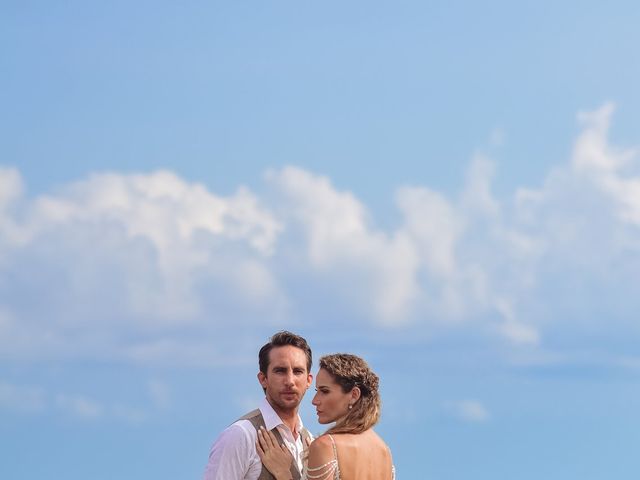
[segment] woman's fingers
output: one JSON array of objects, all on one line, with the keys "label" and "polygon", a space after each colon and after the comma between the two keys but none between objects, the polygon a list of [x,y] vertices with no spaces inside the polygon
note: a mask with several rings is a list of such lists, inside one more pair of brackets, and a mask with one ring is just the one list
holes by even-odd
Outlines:
[{"label": "woman's fingers", "polygon": [[[271,431],[267,431],[267,434],[271,443],[271,445],[274,449],[275,448],[278,446],[278,442],[275,436]],[[282,446],[281,444],[280,446]]]},{"label": "woman's fingers", "polygon": [[267,453],[272,447],[264,433],[264,428],[263,430],[261,426],[257,433],[257,437],[256,446],[258,453],[261,457]]},{"label": "woman's fingers", "polygon": [[273,433],[267,430],[263,427],[260,427],[258,431],[258,438],[264,451],[266,452],[278,446],[278,444]]},{"label": "woman's fingers", "polygon": [[279,444],[273,432],[267,430],[263,427],[258,428],[257,436],[256,449],[261,459],[263,459],[263,456],[267,454],[274,449],[280,449],[284,453],[291,455],[291,453],[287,447],[283,444]]},{"label": "woman's fingers", "polygon": [[258,434],[262,442],[263,446],[266,450],[272,448],[277,448],[278,444],[274,434],[270,431],[266,430],[264,427],[260,427]]},{"label": "woman's fingers", "polygon": [[264,458],[265,452],[263,448],[262,447],[259,435],[258,434],[258,438],[256,442],[256,450],[261,460],[265,459]]},{"label": "woman's fingers", "polygon": [[267,451],[271,446],[269,441],[265,434],[264,430],[261,426],[258,432],[258,440],[262,446],[263,450]]},{"label": "woman's fingers", "polygon": [[256,450],[258,454],[261,459],[262,460],[265,453],[262,448],[259,441],[260,440],[256,441]]}]

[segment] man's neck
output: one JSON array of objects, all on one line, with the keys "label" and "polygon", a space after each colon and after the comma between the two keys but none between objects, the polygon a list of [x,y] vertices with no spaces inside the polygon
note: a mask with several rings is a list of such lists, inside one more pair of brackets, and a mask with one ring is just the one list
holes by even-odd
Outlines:
[{"label": "man's neck", "polygon": [[298,438],[299,432],[297,431],[298,423],[298,409],[290,410],[283,410],[273,405],[269,402],[271,406],[282,421],[291,431],[295,440]]}]

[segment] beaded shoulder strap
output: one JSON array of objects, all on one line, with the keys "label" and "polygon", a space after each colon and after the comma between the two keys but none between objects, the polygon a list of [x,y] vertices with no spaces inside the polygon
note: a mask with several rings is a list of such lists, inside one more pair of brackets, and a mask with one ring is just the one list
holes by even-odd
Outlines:
[{"label": "beaded shoulder strap", "polygon": [[327,434],[331,441],[333,449],[334,458],[328,462],[317,467],[311,468],[308,467],[303,478],[311,480],[318,480],[331,479],[330,475],[333,474],[333,480],[340,480],[340,471],[337,456],[337,451],[334,439],[330,434]]},{"label": "beaded shoulder strap", "polygon": [[332,435],[328,434],[328,436],[330,439],[332,444],[334,456],[334,458],[337,462],[337,450],[336,446],[335,441]]}]

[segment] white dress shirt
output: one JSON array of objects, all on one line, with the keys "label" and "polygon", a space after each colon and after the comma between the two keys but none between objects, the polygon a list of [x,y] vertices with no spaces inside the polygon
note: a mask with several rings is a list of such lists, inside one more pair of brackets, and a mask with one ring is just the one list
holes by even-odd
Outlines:
[{"label": "white dress shirt", "polygon": [[[249,420],[239,420],[224,430],[212,445],[204,475],[204,480],[257,480],[261,472],[262,465],[256,450],[257,431]],[[283,422],[265,398],[259,407],[265,422],[266,429],[270,430],[276,427],[281,435],[285,444],[290,451],[298,465],[299,471],[302,472],[303,460],[303,443],[300,433],[295,440],[291,431]],[[299,415],[296,431],[300,432],[303,426]]]}]

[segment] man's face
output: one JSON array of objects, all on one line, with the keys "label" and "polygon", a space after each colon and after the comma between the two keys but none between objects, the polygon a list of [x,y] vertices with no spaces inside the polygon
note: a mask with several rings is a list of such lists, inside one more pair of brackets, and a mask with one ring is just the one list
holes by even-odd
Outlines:
[{"label": "man's face", "polygon": [[266,375],[261,372],[257,373],[261,386],[266,390],[266,397],[269,402],[276,412],[289,412],[297,409],[306,391],[312,383],[312,375],[307,370],[307,360],[304,351],[296,347],[287,345],[273,348],[269,354],[269,367]]}]

